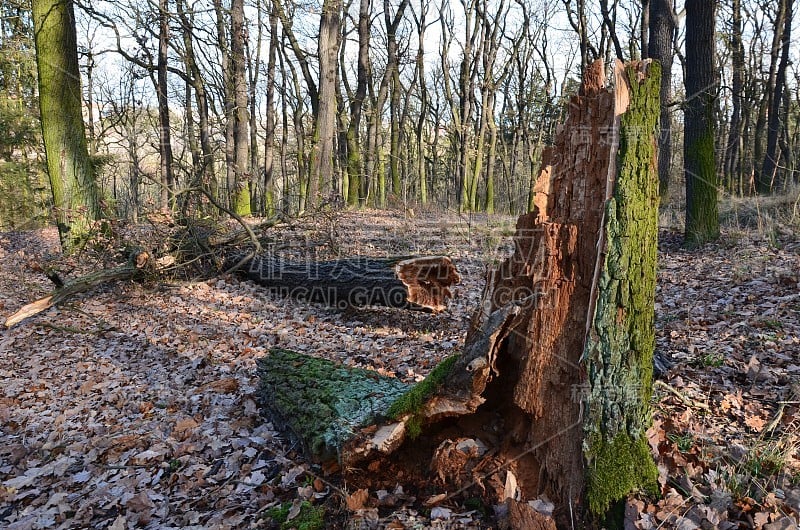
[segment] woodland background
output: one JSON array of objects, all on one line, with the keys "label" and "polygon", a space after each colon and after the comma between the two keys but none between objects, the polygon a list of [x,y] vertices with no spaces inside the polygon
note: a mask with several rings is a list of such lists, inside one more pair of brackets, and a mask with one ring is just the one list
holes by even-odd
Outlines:
[{"label": "woodland background", "polygon": [[[531,181],[538,171],[542,149],[548,144],[586,65],[594,59],[657,57],[665,65],[659,171],[664,202],[680,208],[683,200],[683,114],[696,98],[687,98],[684,86],[688,55],[708,56],[712,83],[701,88],[712,100],[715,171],[701,178],[728,198],[796,191],[800,137],[800,69],[796,7],[790,0],[769,1],[731,0],[707,2],[712,18],[686,15],[685,7],[666,0],[639,2],[601,0],[598,6],[581,1],[540,0],[435,2],[327,0],[323,3],[270,1],[150,2],[120,0],[75,5],[84,122],[103,209],[112,217],[136,220],[144,211],[171,206],[175,211],[200,210],[206,199],[186,191],[201,187],[240,214],[269,215],[277,211],[291,215],[323,204],[379,207],[435,207],[442,210],[520,213],[529,209]],[[0,227],[22,227],[45,221],[50,204],[42,156],[31,5],[25,0],[5,0],[0,8]],[[703,22],[713,30],[713,42],[701,49],[686,46],[686,26]]]}]

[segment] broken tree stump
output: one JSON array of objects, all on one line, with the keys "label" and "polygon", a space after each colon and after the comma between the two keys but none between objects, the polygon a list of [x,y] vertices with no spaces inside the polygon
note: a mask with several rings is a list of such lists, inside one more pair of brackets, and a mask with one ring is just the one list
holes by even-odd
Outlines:
[{"label": "broken tree stump", "polygon": [[[649,403],[652,381],[658,190],[655,155],[660,76],[660,65],[646,60],[626,66],[616,63],[612,90],[598,84],[599,74],[570,101],[566,123],[558,129],[554,146],[545,152],[542,170],[533,192],[534,210],[518,219],[514,254],[488,275],[484,298],[473,319],[463,353],[438,365],[425,381],[406,390],[392,403],[385,399],[370,418],[348,423],[349,439],[337,438],[335,452],[351,487],[392,488],[398,481],[436,499],[480,496],[486,502],[507,507],[507,524],[514,528],[566,528],[622,525],[614,509],[630,492],[655,490],[658,478],[645,433],[651,422]],[[327,376],[325,370],[314,373],[314,382],[304,378],[278,384],[266,374],[278,364],[291,368],[281,357],[268,357],[260,365],[264,394],[284,393],[286,384],[309,389]],[[308,408],[316,407],[313,390],[308,392]]]},{"label": "broken tree stump", "polygon": [[341,307],[375,305],[440,312],[446,309],[448,300],[453,296],[450,287],[461,280],[455,266],[448,257],[440,256],[378,258],[361,257],[319,262],[293,262],[261,255],[254,257],[239,269],[240,274],[280,295],[301,299],[309,302]]}]

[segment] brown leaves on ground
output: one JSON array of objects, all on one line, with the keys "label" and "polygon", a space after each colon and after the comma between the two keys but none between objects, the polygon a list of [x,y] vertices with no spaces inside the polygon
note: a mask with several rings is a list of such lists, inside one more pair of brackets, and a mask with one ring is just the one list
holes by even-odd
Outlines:
[{"label": "brown leaves on ground", "polygon": [[635,528],[776,528],[777,521],[796,520],[800,509],[800,419],[796,389],[800,374],[800,245],[796,239],[777,242],[751,234],[735,241],[732,234],[717,244],[692,253],[662,242],[657,293],[657,349],[676,363],[665,382],[682,396],[656,388],[656,418],[650,434],[650,445],[656,444],[665,497],[656,503],[637,507],[628,519]]},{"label": "brown leaves on ground", "polygon": [[[421,379],[436,363],[459,349],[472,312],[480,298],[485,267],[507,253],[513,220],[481,222],[454,217],[405,219],[382,211],[333,217],[327,225],[294,225],[281,231],[273,251],[294,259],[368,255],[442,254],[452,256],[463,279],[447,312],[437,315],[381,308],[342,311],[272,296],[250,283],[227,277],[201,282],[154,286],[121,283],[84,294],[0,335],[0,433],[0,526],[7,528],[254,528],[271,505],[300,499],[323,504],[352,523],[397,528],[481,526],[481,513],[448,498],[423,512],[420,504],[437,491],[418,499],[399,489],[337,493],[260,415],[256,402],[255,360],[277,346],[318,354],[350,366],[364,367],[412,381]],[[787,240],[781,248],[755,236],[693,252],[662,244],[657,299],[657,349],[676,363],[665,381],[678,394],[656,388],[656,419],[648,438],[657,456],[664,491],[661,500],[631,499],[626,510],[629,528],[789,528],[800,509],[797,427],[800,393],[800,244]],[[42,261],[57,249],[57,234],[51,229],[36,232],[0,234],[0,310],[4,316],[51,290],[51,281],[25,264]]]}]

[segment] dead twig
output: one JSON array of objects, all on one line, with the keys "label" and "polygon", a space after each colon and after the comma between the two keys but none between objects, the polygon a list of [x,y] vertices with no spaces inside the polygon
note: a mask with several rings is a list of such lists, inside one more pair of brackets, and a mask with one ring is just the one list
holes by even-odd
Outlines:
[{"label": "dead twig", "polygon": [[710,411],[709,405],[689,398],[673,387],[660,380],[656,380],[653,384],[654,388],[658,387],[666,390],[675,396],[685,405],[692,408],[699,408],[703,410]]}]

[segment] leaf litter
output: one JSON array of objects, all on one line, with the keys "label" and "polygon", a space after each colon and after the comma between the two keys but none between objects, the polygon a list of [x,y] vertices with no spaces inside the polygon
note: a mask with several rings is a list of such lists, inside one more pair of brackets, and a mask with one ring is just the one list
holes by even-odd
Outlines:
[{"label": "leaf litter", "polygon": [[[448,528],[494,527],[491,519],[452,500],[427,510],[400,486],[394,491],[339,491],[259,414],[255,360],[276,346],[318,355],[347,365],[367,368],[411,382],[422,379],[437,363],[460,348],[473,310],[479,302],[485,269],[510,253],[513,219],[447,216],[408,219],[395,213],[374,212],[334,215],[324,225],[298,223],[281,232],[272,251],[294,259],[323,259],[356,255],[444,254],[453,257],[463,277],[447,312],[436,315],[381,308],[339,310],[274,296],[253,284],[230,277],[156,285],[121,283],[80,295],[0,335],[0,523],[5,528],[264,528],[264,513],[283,502],[298,507],[303,500],[325,505],[333,527]],[[676,247],[674,234],[664,234],[661,241],[657,298],[657,352],[675,364],[654,393],[655,419],[648,436],[661,473],[662,497],[631,496],[625,508],[629,528],[794,528],[800,508],[800,462],[797,456],[800,389],[800,244],[790,240],[781,247],[755,234],[690,253]],[[49,291],[48,281],[29,266],[30,261],[51,259],[57,252],[57,233],[49,230],[0,234],[0,311],[4,316]],[[75,261],[73,275],[98,265]]]}]

